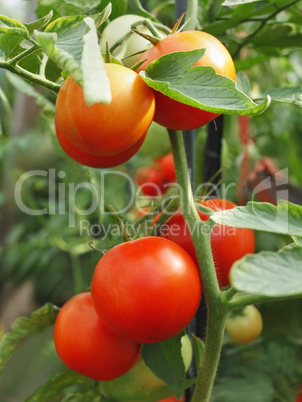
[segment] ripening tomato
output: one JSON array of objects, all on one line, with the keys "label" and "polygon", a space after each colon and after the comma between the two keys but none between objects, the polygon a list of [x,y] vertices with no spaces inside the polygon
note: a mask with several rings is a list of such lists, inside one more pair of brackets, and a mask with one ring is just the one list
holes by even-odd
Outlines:
[{"label": "ripening tomato", "polygon": [[164,189],[164,179],[162,171],[158,168],[153,166],[146,166],[138,169],[136,174],[135,179],[142,193],[148,196],[152,197],[161,196]]},{"label": "ripening tomato", "polygon": [[118,377],[122,375],[132,368],[138,359],[140,354],[140,345],[119,337],[110,332],[96,313],[94,309],[90,292],[85,292],[77,295],[68,300],[61,309],[55,322],[54,335],[54,341],[57,352],[64,364],[71,369],[83,375],[99,381],[107,381]]},{"label": "ripening tomato", "polygon": [[[220,287],[224,287],[230,285],[229,276],[229,272],[233,263],[248,253],[254,253],[255,245],[255,239],[253,229],[238,228],[216,224],[211,233],[211,245],[215,266]],[[179,245],[190,254],[197,264],[196,254],[187,224],[186,224],[182,214],[179,211],[167,221],[160,232],[160,236],[170,240]],[[209,207],[215,211],[231,209],[237,205],[229,201],[222,199],[210,199],[199,204]],[[208,220],[208,217],[199,211],[200,218],[204,221]],[[153,219],[155,223],[159,215]]]},{"label": "ripening tomato", "polygon": [[[187,51],[204,48],[207,50],[204,55],[194,66],[210,66],[214,68],[217,74],[223,75],[236,81],[236,72],[233,61],[228,51],[220,41],[213,36],[205,32],[199,31],[185,31],[170,35],[160,41],[157,45],[143,53],[137,61],[147,60],[138,68],[138,72],[143,70],[153,61],[164,55],[178,51]],[[187,130],[197,128],[202,126],[214,119],[219,115],[186,105],[171,99],[155,90],[156,106],[154,121],[168,128],[178,130]]]},{"label": "ripening tomato", "polygon": [[302,385],[300,385],[297,390],[298,394],[296,396],[295,402],[302,402]]},{"label": "ripening tomato", "polygon": [[178,245],[168,240],[158,237],[144,237],[136,240],[120,244],[109,250],[101,259],[97,265],[93,277],[91,290],[95,309],[108,328],[117,335],[138,343],[152,343],[164,340],[174,336],[183,330],[190,322],[194,316],[200,303],[201,293],[201,283],[197,266],[189,255]]},{"label": "ripening tomato", "polygon": [[161,402],[185,402],[185,398],[183,397],[179,400],[173,395],[169,397],[164,399],[165,400],[158,401]]},{"label": "ripening tomato", "polygon": [[137,143],[132,146],[124,151],[121,152],[114,155],[110,155],[106,156],[92,154],[84,151],[74,145],[65,137],[60,128],[56,118],[55,119],[55,124],[56,134],[59,142],[62,148],[68,156],[77,162],[83,165],[95,168],[107,168],[117,166],[129,160],[137,152],[144,141],[147,133],[140,138]]},{"label": "ripening tomato", "polygon": [[247,344],[253,341],[258,338],[262,331],[263,325],[262,317],[260,313],[257,308],[253,305],[249,305],[239,311],[240,312],[234,311],[230,312],[227,318],[225,327],[226,331],[229,336],[235,343],[240,344]]},{"label": "ripening tomato", "polygon": [[174,160],[172,152],[170,152],[170,153],[160,158],[156,159],[155,164],[156,162],[159,166],[163,174],[165,184],[166,183],[171,183],[175,181],[176,181],[176,174],[175,169]]},{"label": "ripening tomato", "polygon": [[133,146],[143,137],[151,123],[153,118],[155,107],[154,94],[152,89],[146,85],[137,73],[125,67],[115,64],[104,64],[110,83],[112,100],[109,104],[97,103],[87,107],[82,90],[70,76],[64,82],[58,94],[56,104],[56,117],[62,132],[68,141],[81,150],[92,154],[108,156],[121,153]]}]

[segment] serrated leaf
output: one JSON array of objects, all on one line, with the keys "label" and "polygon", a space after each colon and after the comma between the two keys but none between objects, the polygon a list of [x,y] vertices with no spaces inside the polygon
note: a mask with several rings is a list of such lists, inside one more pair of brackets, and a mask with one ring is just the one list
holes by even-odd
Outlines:
[{"label": "serrated leaf", "polygon": [[1,22],[8,27],[15,28],[19,28],[23,30],[28,33],[27,28],[20,22],[19,21],[0,14],[0,22]]},{"label": "serrated leaf", "polygon": [[216,113],[235,114],[251,115],[261,113],[269,106],[270,102],[269,96],[261,105],[255,104],[250,98],[236,88],[236,84],[233,80],[221,75],[216,74],[212,67],[198,66],[192,66],[204,55],[205,49],[199,49],[186,52],[176,52],[165,55],[161,57],[149,64],[145,71],[141,71],[140,74],[148,86],[170,97],[175,100],[200,109]]},{"label": "serrated leaf", "polygon": [[82,84],[82,75],[79,64],[71,54],[62,49],[59,49],[57,46],[58,35],[56,33],[35,31],[35,37],[37,41],[41,46],[44,51],[53,62],[55,63],[63,70],[70,73],[70,74],[77,83]]},{"label": "serrated leaf", "polygon": [[251,3],[255,2],[259,2],[261,0],[226,0],[221,4],[224,6],[235,6],[243,4]]},{"label": "serrated leaf", "polygon": [[46,26],[50,21],[53,16],[53,11],[51,10],[48,14],[32,22],[24,24],[27,29],[29,33],[29,35],[32,35],[34,31],[34,30],[38,30]]},{"label": "serrated leaf", "polygon": [[295,295],[302,295],[302,272],[301,268],[302,254],[302,247],[296,245],[292,246],[288,246],[276,253],[267,251],[262,252],[255,254],[251,254],[236,262],[232,267],[230,273],[230,279],[233,286],[238,290],[260,295],[272,297],[283,297]]},{"label": "serrated leaf", "polygon": [[177,398],[181,397],[183,393],[185,384],[185,369],[181,353],[181,339],[184,333],[181,333],[170,339],[160,342],[143,345],[141,354],[145,363],[156,375],[158,377],[167,384],[170,389]]},{"label": "serrated leaf", "polygon": [[228,210],[213,213],[210,217],[213,221],[220,224],[263,231],[275,233],[280,233],[302,237],[302,206],[297,205],[283,200],[279,201],[277,206],[268,203],[254,202],[248,202],[247,206],[238,207]]},{"label": "serrated leaf", "polygon": [[59,309],[55,306],[49,303],[32,313],[30,318],[25,317],[21,317],[16,320],[12,327],[11,331],[4,335],[0,342],[0,370],[2,370],[7,362],[9,361],[18,345],[26,338],[32,334],[46,331],[55,321]]},{"label": "serrated leaf", "polygon": [[283,87],[272,89],[269,90],[265,92],[265,95],[269,95],[274,101],[293,104],[295,106],[302,108],[302,86],[295,86],[291,87]]},{"label": "serrated leaf", "polygon": [[85,386],[88,388],[94,388],[95,381],[86,377],[80,375],[75,372],[71,371],[65,371],[67,372],[57,374],[50,379],[46,384],[42,386],[37,390],[29,397],[24,402],[48,402],[59,393],[66,388],[72,385],[77,384]]},{"label": "serrated leaf", "polygon": [[106,104],[110,103],[112,99],[109,80],[104,67],[104,63],[99,44],[94,21],[89,17],[83,19],[90,29],[90,30],[83,38],[84,44],[81,62],[81,66],[83,78],[83,83],[84,95],[87,105],[92,105],[93,103],[100,102]]}]

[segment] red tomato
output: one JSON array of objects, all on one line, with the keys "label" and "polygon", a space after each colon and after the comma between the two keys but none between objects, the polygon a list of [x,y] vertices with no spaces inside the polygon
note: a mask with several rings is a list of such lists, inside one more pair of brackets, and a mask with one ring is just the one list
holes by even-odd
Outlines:
[{"label": "red tomato", "polygon": [[[204,55],[194,66],[210,66],[214,68],[217,74],[224,75],[236,81],[236,73],[233,61],[228,51],[220,41],[211,35],[207,33],[199,31],[185,31],[170,35],[160,41],[157,45],[143,53],[139,58],[137,62],[147,59],[139,68],[138,72],[144,70],[153,61],[164,55],[177,51],[186,51],[203,48],[207,49]],[[187,130],[200,127],[208,123],[219,115],[201,110],[178,102],[164,95],[159,92],[155,91],[156,107],[154,121],[168,128],[178,130]]]},{"label": "red tomato", "polygon": [[138,185],[143,194],[153,197],[157,196],[161,196],[164,189],[164,178],[161,169],[151,166],[147,167],[143,167],[138,170],[135,178]]},{"label": "red tomato", "polygon": [[179,401],[175,396],[171,396],[163,400],[159,401],[160,402],[185,402],[185,398],[183,396]]},{"label": "red tomato", "polygon": [[160,167],[162,171],[165,183],[171,183],[175,181],[176,181],[176,174],[175,169],[174,160],[172,152],[170,152],[170,153],[160,158],[156,159],[156,161],[155,161]]},{"label": "red tomato", "polygon": [[119,337],[110,332],[98,316],[94,309],[90,291],[76,295],[66,302],[59,313],[55,323],[54,334],[54,340],[56,349],[59,356],[66,366],[75,371],[90,378],[100,381],[107,381],[118,377],[125,373],[132,368],[138,359],[140,354],[140,345]]},{"label": "red tomato", "polygon": [[109,79],[112,95],[112,101],[108,104],[96,103],[88,107],[85,101],[82,88],[78,86],[72,78],[68,77],[63,84],[58,94],[56,104],[56,116],[59,125],[65,137],[75,146],[88,153],[100,155],[112,155],[120,153],[135,145],[146,132],[152,121],[155,108],[154,93],[152,89],[146,85],[137,73],[125,67],[115,64],[104,64]]},{"label": "red tomato", "polygon": [[135,342],[144,343],[154,343],[174,336],[183,330],[190,322],[194,316],[200,303],[201,293],[201,283],[198,269],[190,256],[180,247],[174,243],[159,237],[144,237],[139,239],[120,244],[109,250],[101,259],[96,267],[92,281],[92,295],[95,309],[108,328],[118,335]]},{"label": "red tomato", "polygon": [[144,134],[138,141],[138,142],[126,150],[114,155],[110,155],[106,156],[92,154],[84,151],[72,144],[63,134],[56,119],[55,120],[55,125],[57,137],[60,144],[62,148],[68,156],[77,162],[83,165],[95,168],[107,168],[117,166],[127,161],[137,152],[144,141],[147,133]]},{"label": "red tomato", "polygon": [[302,385],[300,386],[299,386],[297,391],[300,393],[296,396],[295,402],[302,402],[302,394],[301,389],[302,391]]},{"label": "red tomato", "polygon": [[[241,258],[248,253],[253,253],[255,248],[255,243],[254,232],[250,229],[229,227],[229,226],[216,224],[213,229],[211,235],[211,246],[220,287],[228,286],[230,283],[228,275],[231,267],[235,261]],[[161,236],[174,242],[179,245],[191,255],[193,259],[197,262],[195,251],[188,228],[181,212],[178,212],[172,216],[164,226],[161,232]],[[237,205],[229,201],[221,199],[211,199],[200,203],[216,211],[231,209]],[[199,211],[200,218],[205,221],[209,218]],[[159,215],[154,220],[155,223]]]}]

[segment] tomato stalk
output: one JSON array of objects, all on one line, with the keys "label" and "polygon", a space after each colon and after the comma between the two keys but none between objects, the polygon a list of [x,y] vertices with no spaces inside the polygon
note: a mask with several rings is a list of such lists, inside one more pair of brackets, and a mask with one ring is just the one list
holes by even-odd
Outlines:
[{"label": "tomato stalk", "polygon": [[182,198],[180,207],[186,222],[190,230],[190,234],[194,245],[199,266],[200,274],[208,310],[207,326],[207,330],[204,355],[201,367],[198,370],[197,380],[192,402],[203,401],[205,402],[209,400],[211,394],[219,360],[224,331],[225,321],[228,311],[228,307],[222,303],[220,289],[218,283],[211,248],[210,237],[214,223],[210,221],[201,221],[198,214],[194,200],[188,171],[184,145],[182,134],[180,131],[168,130],[174,159],[177,179],[178,183],[182,190]]}]

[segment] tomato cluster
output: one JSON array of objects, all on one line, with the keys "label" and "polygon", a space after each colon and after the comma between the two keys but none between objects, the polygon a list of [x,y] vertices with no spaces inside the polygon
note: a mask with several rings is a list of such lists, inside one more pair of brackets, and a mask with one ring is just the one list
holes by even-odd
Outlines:
[{"label": "tomato cluster", "polygon": [[174,161],[172,153],[170,153],[162,157],[155,160],[154,165],[150,166],[143,167],[138,170],[136,174],[136,181],[142,192],[144,194],[151,197],[158,196],[166,192],[169,186],[172,183],[176,181],[176,175]]},{"label": "tomato cluster", "polygon": [[[229,272],[231,267],[235,261],[241,258],[248,253],[254,253],[255,245],[254,231],[249,229],[230,227],[229,226],[216,224],[211,233],[211,245],[215,266],[220,287],[224,287],[230,285],[229,276]],[[190,254],[197,264],[197,259],[194,247],[188,227],[181,212],[179,211],[164,224],[160,231],[160,236],[170,240],[179,245]],[[215,211],[219,211],[233,208],[237,205],[229,201],[222,199],[209,199],[209,200],[199,203]],[[206,222],[210,217],[199,211],[199,218]],[[155,224],[159,215],[153,219]]]},{"label": "tomato cluster", "polygon": [[141,343],[153,343],[170,338],[181,332],[192,320],[199,306],[202,291],[198,268],[190,256],[180,247],[171,241],[156,237],[144,237],[139,239],[120,244],[109,250],[101,259],[97,265],[92,280],[91,292],[76,295],[63,306],[56,321],[54,337],[57,353],[68,367],[82,374],[97,380],[106,380],[116,378],[128,371],[138,360]]}]

